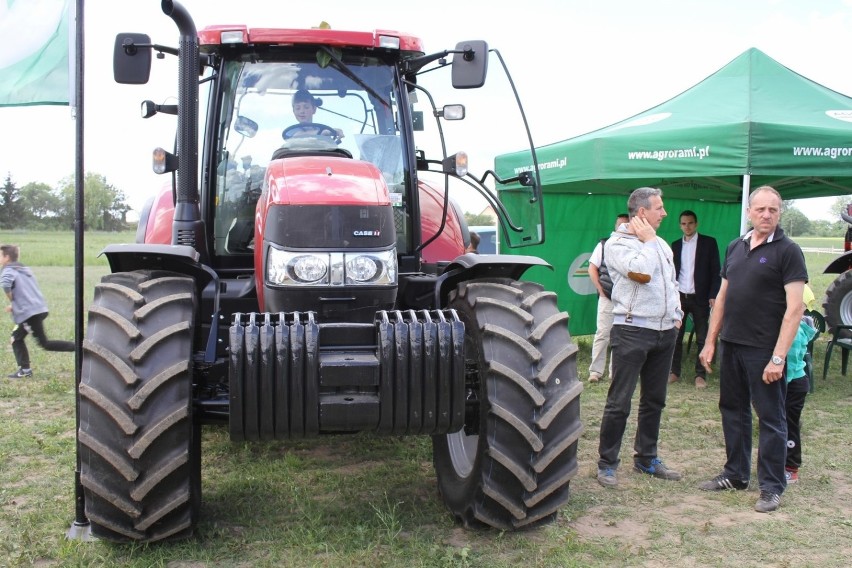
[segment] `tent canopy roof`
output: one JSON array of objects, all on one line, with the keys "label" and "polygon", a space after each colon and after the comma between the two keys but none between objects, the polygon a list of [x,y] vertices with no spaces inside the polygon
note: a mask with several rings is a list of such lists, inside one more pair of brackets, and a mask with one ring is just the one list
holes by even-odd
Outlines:
[{"label": "tent canopy roof", "polygon": [[[744,175],[751,175],[750,188],[768,184],[776,188],[786,199],[852,194],[852,99],[816,83],[782,65],[753,47],[701,82],[672,99],[613,125],[570,139],[539,148],[536,152],[545,193],[627,194],[643,184],[663,188],[665,196],[725,202],[741,202]],[[534,166],[528,150],[496,157],[497,174],[508,176]]]}]

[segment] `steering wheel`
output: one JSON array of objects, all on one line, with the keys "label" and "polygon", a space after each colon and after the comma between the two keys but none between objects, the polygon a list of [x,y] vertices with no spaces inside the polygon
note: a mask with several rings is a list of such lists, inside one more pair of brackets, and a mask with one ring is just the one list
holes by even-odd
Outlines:
[{"label": "steering wheel", "polygon": [[322,135],[332,137],[337,143],[341,142],[336,130],[330,126],[319,123],[298,123],[288,127],[283,131],[282,136],[284,140],[288,140],[294,137],[296,137],[299,132],[303,132],[304,134],[318,136]]}]

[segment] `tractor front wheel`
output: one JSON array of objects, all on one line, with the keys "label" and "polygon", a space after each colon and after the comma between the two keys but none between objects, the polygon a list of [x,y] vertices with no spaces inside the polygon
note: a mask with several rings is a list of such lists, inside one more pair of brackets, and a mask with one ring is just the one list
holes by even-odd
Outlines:
[{"label": "tractor front wheel", "polygon": [[445,503],[458,520],[466,526],[482,524],[506,530],[536,526],[552,521],[569,496],[569,482],[577,472],[577,442],[583,430],[579,414],[579,396],[583,388],[577,377],[576,348],[567,329],[568,315],[558,310],[554,293],[545,291],[537,284],[504,279],[465,281],[451,295],[448,307],[455,309],[465,325],[465,351],[468,397],[468,406],[464,429],[455,433],[433,437],[433,457],[440,492]]},{"label": "tractor front wheel", "polygon": [[194,281],[182,275],[163,271],[135,271],[106,275],[96,287],[94,299],[89,311],[86,338],[83,343],[82,378],[79,390],[80,424],[78,434],[81,482],[84,489],[85,511],[95,536],[108,540],[150,542],[189,536],[195,524],[200,506],[200,428],[192,417],[192,362],[196,296]]}]

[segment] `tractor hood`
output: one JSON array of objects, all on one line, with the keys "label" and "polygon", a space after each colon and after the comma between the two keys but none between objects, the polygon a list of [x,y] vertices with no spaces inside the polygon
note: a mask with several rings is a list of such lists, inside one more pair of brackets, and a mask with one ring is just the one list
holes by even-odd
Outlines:
[{"label": "tractor hood", "polygon": [[317,204],[340,205],[390,205],[388,189],[380,170],[373,164],[343,157],[327,156],[301,156],[274,160],[269,164],[266,175],[268,191],[266,205],[304,205]]}]

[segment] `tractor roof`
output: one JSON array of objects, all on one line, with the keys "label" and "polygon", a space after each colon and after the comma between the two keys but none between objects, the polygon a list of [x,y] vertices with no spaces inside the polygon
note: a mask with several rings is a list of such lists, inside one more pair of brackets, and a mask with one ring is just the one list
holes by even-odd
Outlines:
[{"label": "tractor roof", "polygon": [[371,32],[349,31],[319,28],[309,29],[256,28],[250,29],[245,25],[217,25],[205,27],[198,32],[200,46],[210,46],[231,44],[310,45],[324,45],[332,47],[356,47],[397,49],[404,52],[422,52],[422,41],[418,38],[398,31],[382,30],[375,30]]}]

